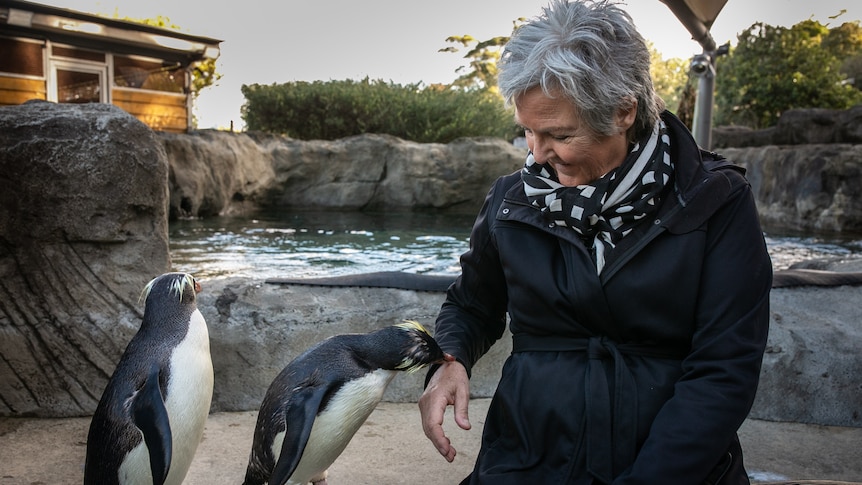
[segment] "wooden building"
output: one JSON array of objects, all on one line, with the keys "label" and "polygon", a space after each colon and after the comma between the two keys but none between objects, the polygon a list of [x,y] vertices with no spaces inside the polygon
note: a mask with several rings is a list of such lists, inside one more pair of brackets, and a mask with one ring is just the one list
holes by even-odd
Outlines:
[{"label": "wooden building", "polygon": [[31,99],[38,99],[62,103],[111,103],[125,110],[156,130],[186,133],[192,126],[192,97],[190,93],[191,71],[197,62],[218,57],[220,40],[191,35],[172,30],[98,16],[21,0],[0,0],[0,105],[16,105]]}]

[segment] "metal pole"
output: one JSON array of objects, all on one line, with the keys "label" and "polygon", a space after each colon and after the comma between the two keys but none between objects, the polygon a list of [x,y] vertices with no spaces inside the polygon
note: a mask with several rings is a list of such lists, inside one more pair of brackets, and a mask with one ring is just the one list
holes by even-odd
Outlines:
[{"label": "metal pole", "polygon": [[708,150],[711,148],[711,132],[715,79],[715,58],[711,53],[706,52],[693,57],[690,69],[692,73],[698,77],[698,86],[693,117],[693,125],[692,129],[695,140],[701,148]]},{"label": "metal pole", "polygon": [[692,127],[693,136],[700,147],[707,150],[711,149],[711,134],[716,74],[716,59],[720,56],[729,54],[730,44],[726,43],[710,51],[705,49],[703,53],[693,56],[689,71],[698,78],[698,85]]}]

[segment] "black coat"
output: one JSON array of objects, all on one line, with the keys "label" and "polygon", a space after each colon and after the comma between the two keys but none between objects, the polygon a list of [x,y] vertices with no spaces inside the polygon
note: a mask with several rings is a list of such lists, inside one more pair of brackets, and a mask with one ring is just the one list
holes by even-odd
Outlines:
[{"label": "black coat", "polygon": [[469,369],[503,333],[508,313],[513,344],[485,422],[481,450],[469,482],[496,485],[535,483],[696,484],[713,482],[748,483],[736,434],[753,404],[768,328],[772,269],[750,189],[742,170],[715,154],[700,150],[685,127],[669,113],[665,113],[675,168],[673,187],[664,197],[657,215],[639,226],[606,255],[606,266],[598,276],[589,250],[572,229],[557,226],[527,202],[519,172],[500,178],[490,191],[472,230],[469,249],[461,258],[462,274],[450,289],[437,320],[435,339]]}]

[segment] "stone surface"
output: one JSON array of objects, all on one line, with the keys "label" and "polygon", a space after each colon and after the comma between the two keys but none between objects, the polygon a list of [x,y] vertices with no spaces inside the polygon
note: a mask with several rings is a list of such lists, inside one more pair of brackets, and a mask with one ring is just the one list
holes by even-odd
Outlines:
[{"label": "stone surface", "polygon": [[204,130],[188,134],[158,133],[170,162],[169,190],[170,194],[170,217],[206,217],[231,214],[245,210],[250,203],[246,201],[256,199],[273,183],[275,176],[271,153],[248,136],[240,135],[232,136],[223,132]]},{"label": "stone surface", "polygon": [[720,150],[721,154],[747,169],[747,176],[755,195],[759,214],[764,224],[775,227],[799,230],[810,230],[844,232],[862,232],[862,145],[833,144],[829,145],[772,146],[748,148],[728,148]]},{"label": "stone surface", "polygon": [[[271,380],[292,358],[320,339],[342,332],[365,332],[406,319],[416,319],[430,330],[445,296],[440,292],[418,292],[394,289],[276,285],[240,279],[206,281],[198,303],[209,325],[216,379],[213,411],[232,411],[256,409]],[[762,371],[762,380],[751,415],[755,419],[798,422],[838,426],[862,427],[862,386],[856,376],[862,375],[862,363],[857,349],[862,347],[862,324],[856,316],[862,296],[862,285],[821,288],[802,287],[772,290],[770,334]],[[471,396],[479,398],[492,397],[503,363],[512,349],[508,332],[475,367],[471,385]],[[396,402],[415,401],[421,393],[424,371],[395,380],[383,399]]]},{"label": "stone surface", "polygon": [[[384,135],[364,135],[333,141],[301,141],[283,137],[209,131],[201,131],[189,135],[159,134],[171,162],[170,213],[172,217],[203,217],[264,209],[400,210],[405,211],[437,210],[476,213],[480,207],[489,187],[497,177],[519,169],[523,164],[525,151],[502,140],[481,138],[460,139],[448,144],[419,144]],[[755,146],[744,148],[721,148],[717,151],[747,169],[762,220],[770,227],[780,229],[862,232],[862,144],[827,144]],[[793,124],[801,129],[801,121]]]},{"label": "stone surface", "polygon": [[739,126],[723,126],[714,128],[711,139],[713,148],[744,147],[775,145],[836,144],[855,144],[862,143],[862,104],[846,110],[837,110],[817,108],[792,109],[783,112],[775,126],[757,130]]},{"label": "stone surface", "polygon": [[167,228],[167,157],[151,130],[127,113],[109,105],[87,104],[81,105],[32,102],[20,106],[0,107],[0,326],[0,415],[68,416],[92,413],[127,341],[138,327],[141,314],[135,300],[148,280],[170,268]]},{"label": "stone surface", "polygon": [[[203,289],[198,298],[198,306],[208,323],[215,377],[212,411],[235,411],[257,409],[272,379],[294,358],[306,349],[324,338],[343,333],[364,333],[408,319],[418,321],[433,333],[434,321],[446,294],[440,292],[413,291],[385,288],[334,287],[270,284],[259,281],[240,279],[217,279],[201,282]],[[505,337],[474,371],[472,392],[474,396],[486,397],[492,394],[499,376],[499,366],[511,350],[510,339]],[[384,400],[396,402],[415,402],[422,393],[425,370],[410,374],[402,374],[391,384],[384,395]]]},{"label": "stone surface", "polygon": [[859,302],[862,302],[862,286],[842,286],[828,289],[801,287],[772,290],[770,299],[771,311],[770,331],[761,374],[761,380],[750,416],[756,419],[820,424],[825,425],[862,427],[862,360],[858,351],[862,346],[862,323],[858,316]]},{"label": "stone surface", "polygon": [[188,135],[160,134],[171,163],[171,215],[194,217],[233,213],[251,208],[270,208],[376,210],[454,210],[477,211],[493,181],[499,176],[515,171],[523,165],[526,150],[495,138],[464,138],[445,144],[420,144],[385,135],[366,134],[333,141],[304,141],[271,135],[202,131]]}]

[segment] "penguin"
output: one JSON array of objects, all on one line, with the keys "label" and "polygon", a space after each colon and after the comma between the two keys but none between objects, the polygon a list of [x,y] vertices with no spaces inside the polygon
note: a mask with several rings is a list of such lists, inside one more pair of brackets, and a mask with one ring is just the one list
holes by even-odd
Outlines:
[{"label": "penguin", "polygon": [[145,308],[141,326],[124,351],[103,393],[90,423],[87,442],[84,479],[84,485],[143,484],[180,484],[187,473],[201,438],[210,407],[213,389],[213,373],[207,325],[196,305],[196,294],[202,289],[193,276],[183,273],[166,273],[155,278],[146,285],[141,295]]},{"label": "penguin", "polygon": [[414,321],[407,321],[364,334],[344,334],[331,337],[316,344],[290,362],[277,376],[268,388],[259,410],[244,485],[275,484],[305,485],[309,482],[319,485],[326,485],[327,469],[343,451],[351,439],[381,400],[385,390],[399,371],[414,372],[432,363],[439,363],[452,358],[444,354],[436,342],[422,325]]}]

